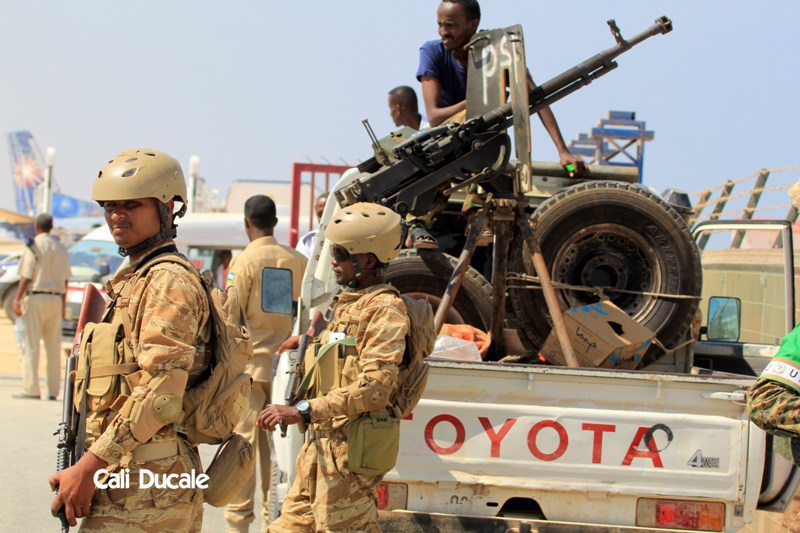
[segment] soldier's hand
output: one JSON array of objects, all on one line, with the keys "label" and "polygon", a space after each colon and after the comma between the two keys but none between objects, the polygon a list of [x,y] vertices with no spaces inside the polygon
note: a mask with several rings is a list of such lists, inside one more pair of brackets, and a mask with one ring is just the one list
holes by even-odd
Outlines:
[{"label": "soldier's hand", "polygon": [[277,426],[282,423],[288,425],[299,423],[303,418],[296,407],[283,405],[269,405],[257,416],[257,424],[259,428],[270,431],[274,431]]},{"label": "soldier's hand", "polygon": [[50,486],[53,491],[58,491],[51,506],[51,512],[54,517],[58,515],[59,510],[63,507],[68,523],[72,526],[77,525],[77,518],[81,518],[89,515],[92,497],[96,488],[93,479],[96,471],[108,465],[92,453],[88,451],[75,465],[57,473],[49,479]]},{"label": "soldier's hand", "polygon": [[585,175],[587,170],[585,163],[581,158],[568,152],[564,152],[559,155],[561,166],[567,169],[571,178],[579,178]]},{"label": "soldier's hand", "polygon": [[301,337],[299,336],[291,336],[284,341],[279,347],[276,351],[276,355],[279,355],[288,350],[297,349],[299,345]]}]

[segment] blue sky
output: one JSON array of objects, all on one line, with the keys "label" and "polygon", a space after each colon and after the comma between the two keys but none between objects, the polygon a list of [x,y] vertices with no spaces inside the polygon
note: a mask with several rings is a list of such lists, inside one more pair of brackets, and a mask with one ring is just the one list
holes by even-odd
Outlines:
[{"label": "blue sky", "polygon": [[[232,179],[289,179],[292,161],[305,160],[355,163],[370,156],[370,144],[360,120],[368,118],[380,137],[391,131],[386,91],[399,84],[418,86],[415,77],[420,43],[436,37],[436,1],[344,0],[340,2],[302,2],[185,0],[121,2],[95,1],[0,0],[0,63],[3,67],[0,132],[31,129],[42,147],[56,147],[56,178],[64,192],[88,199],[93,176],[102,163],[123,149],[144,146],[163,150],[182,160],[186,170],[191,154],[200,156],[200,174],[224,193]],[[663,14],[673,19],[674,32],[653,38],[619,58],[619,68],[553,107],[566,141],[589,129],[611,109],[635,111],[656,136],[646,147],[645,181],[659,191],[672,186],[692,192],[766,168],[786,167],[800,163],[796,148],[798,63],[800,3],[792,1],[688,1],[578,0],[571,2],[483,1],[482,29],[523,24],[528,64],[536,81],[544,81],[614,43],[605,21],[614,17],[625,37],[640,32]],[[556,161],[556,152],[537,119],[533,121],[534,160]],[[0,207],[12,208],[8,155],[0,152]],[[782,176],[782,180],[798,180],[797,171]]]}]

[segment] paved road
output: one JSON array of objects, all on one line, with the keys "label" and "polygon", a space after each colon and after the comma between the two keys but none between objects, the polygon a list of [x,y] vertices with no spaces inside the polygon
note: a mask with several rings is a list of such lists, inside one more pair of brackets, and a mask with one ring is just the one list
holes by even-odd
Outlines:
[{"label": "paved road", "polygon": [[[0,408],[3,423],[0,432],[0,518],[0,531],[21,532],[59,531],[59,521],[51,516],[49,510],[52,498],[47,479],[55,472],[55,455],[56,438],[53,434],[56,430],[61,418],[61,396],[55,401],[11,399],[12,394],[21,392],[20,367],[13,336],[13,326],[0,310]],[[225,531],[225,525],[222,510],[205,505],[203,532],[213,533]],[[209,465],[216,447],[202,445],[201,450],[204,465]],[[258,519],[251,527],[251,532],[261,531],[262,521]],[[40,377],[45,376],[43,363],[40,370]],[[40,384],[44,393],[44,383],[41,379]]]}]

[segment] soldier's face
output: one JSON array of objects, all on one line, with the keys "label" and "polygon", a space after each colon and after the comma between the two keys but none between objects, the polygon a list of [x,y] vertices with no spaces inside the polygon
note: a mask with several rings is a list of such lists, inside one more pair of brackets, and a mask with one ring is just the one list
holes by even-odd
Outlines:
[{"label": "soldier's face", "polygon": [[446,0],[440,4],[437,13],[438,33],[443,42],[444,48],[449,51],[460,50],[465,46],[476,32],[479,24],[479,19],[468,20],[466,10],[461,4],[450,2]]},{"label": "soldier's face", "polygon": [[160,220],[157,200],[153,198],[141,198],[137,199],[116,201],[103,201],[104,215],[115,243],[123,248],[130,248],[160,232]]},{"label": "soldier's face", "polygon": [[366,268],[368,259],[367,254],[358,254],[351,256],[345,248],[334,244],[331,247],[331,261],[332,267],[337,284],[347,286],[356,276],[355,270],[350,257],[354,257],[360,268]]}]

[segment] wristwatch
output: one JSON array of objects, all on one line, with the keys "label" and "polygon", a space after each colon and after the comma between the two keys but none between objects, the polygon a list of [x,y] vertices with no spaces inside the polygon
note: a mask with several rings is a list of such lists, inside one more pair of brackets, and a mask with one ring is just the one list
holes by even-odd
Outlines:
[{"label": "wristwatch", "polygon": [[300,401],[295,405],[302,418],[305,425],[309,425],[311,422],[311,407],[309,401],[304,399]]}]

